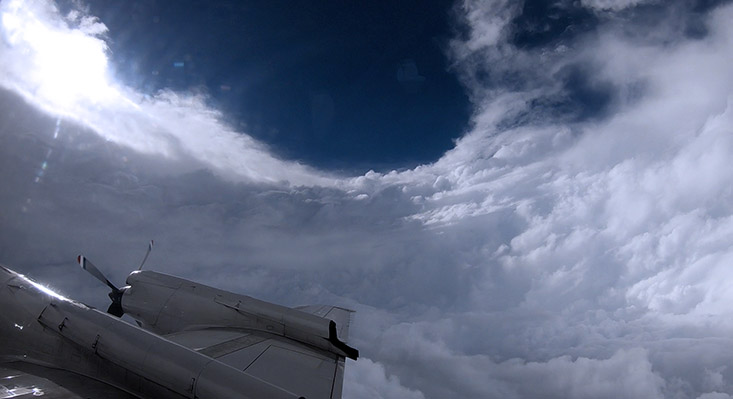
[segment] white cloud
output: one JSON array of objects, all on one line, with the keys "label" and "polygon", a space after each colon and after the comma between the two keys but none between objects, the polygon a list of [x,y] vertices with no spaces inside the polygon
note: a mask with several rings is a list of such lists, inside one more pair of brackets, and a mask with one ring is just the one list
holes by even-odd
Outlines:
[{"label": "white cloud", "polygon": [[581,3],[583,6],[594,9],[600,11],[619,11],[642,4],[650,3],[654,3],[654,0],[582,0]]},{"label": "white cloud", "polygon": [[399,379],[392,375],[386,375],[384,366],[367,358],[362,357],[356,362],[350,362],[346,368],[343,395],[344,399],[354,398],[373,399],[400,399],[404,398],[411,399],[424,399],[424,395],[418,391],[408,389],[400,385]]},{"label": "white cloud", "polygon": [[[444,340],[455,335],[460,326],[448,319],[435,323],[406,323],[390,327],[380,341],[380,356],[386,359],[390,364],[399,363],[398,369],[404,380],[421,387],[433,397],[451,396],[520,398],[535,397],[558,398],[612,398],[617,397],[640,398],[661,398],[664,380],[655,372],[645,350],[634,348],[617,351],[607,358],[593,359],[581,357],[560,356],[541,361],[529,361],[517,358],[498,361],[485,354],[462,354],[454,352]],[[430,364],[432,369],[428,375],[419,371],[421,364]],[[411,337],[407,341],[400,337]]]},{"label": "white cloud", "polygon": [[697,399],[727,399],[731,398],[731,396],[725,393],[715,392],[708,392],[710,393],[705,393],[697,397]]},{"label": "white cloud", "polygon": [[305,184],[333,185],[337,182],[333,177],[300,164],[281,160],[270,154],[265,146],[244,133],[236,132],[224,123],[219,112],[207,106],[201,95],[163,91],[151,97],[136,92],[114,81],[109,75],[107,64],[106,45],[101,36],[106,32],[106,27],[95,19],[74,11],[63,18],[52,3],[40,0],[23,1],[9,0],[0,4],[0,19],[4,39],[0,44],[0,56],[4,61],[0,66],[0,85],[23,95],[27,100],[49,112],[72,119],[92,128],[106,139],[144,153],[176,159],[188,158],[226,178],[237,181],[257,181],[298,185]]}]

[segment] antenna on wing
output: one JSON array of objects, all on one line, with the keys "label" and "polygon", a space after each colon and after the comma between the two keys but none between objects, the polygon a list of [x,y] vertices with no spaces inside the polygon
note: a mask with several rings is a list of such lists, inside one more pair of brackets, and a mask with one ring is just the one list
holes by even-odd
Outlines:
[{"label": "antenna on wing", "polygon": [[150,240],[148,248],[144,257],[138,269],[137,268],[138,271],[142,270],[142,268],[146,261],[153,248],[154,244],[154,240]]}]

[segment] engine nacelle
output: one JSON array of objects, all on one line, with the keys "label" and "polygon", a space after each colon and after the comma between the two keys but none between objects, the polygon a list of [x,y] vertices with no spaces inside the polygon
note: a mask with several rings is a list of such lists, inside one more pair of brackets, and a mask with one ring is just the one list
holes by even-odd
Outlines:
[{"label": "engine nacelle", "polygon": [[150,271],[135,271],[128,276],[122,300],[122,307],[125,313],[137,320],[146,329],[162,335],[191,328],[224,327],[260,331],[289,338],[336,354],[354,359],[358,358],[358,351],[339,340],[335,322],[309,313],[263,301],[248,296],[236,294],[172,276]]}]

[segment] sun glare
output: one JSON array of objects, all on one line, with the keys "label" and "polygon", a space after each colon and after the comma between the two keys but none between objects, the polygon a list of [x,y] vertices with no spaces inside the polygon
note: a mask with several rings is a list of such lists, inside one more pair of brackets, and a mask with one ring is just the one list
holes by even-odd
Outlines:
[{"label": "sun glare", "polygon": [[37,289],[45,294],[57,299],[69,302],[71,302],[71,300],[54,291],[47,287],[35,282],[35,281],[28,279],[27,279],[30,284],[31,284]]},{"label": "sun glare", "polygon": [[13,47],[30,54],[30,65],[25,65],[27,75],[32,86],[25,89],[37,99],[67,111],[76,106],[86,104],[92,105],[109,100],[119,94],[109,82],[107,76],[107,64],[106,45],[103,40],[76,29],[70,28],[66,22],[61,20],[54,24],[44,20],[26,8],[21,6],[21,2],[16,1],[10,3],[3,13],[0,19],[8,44]]}]

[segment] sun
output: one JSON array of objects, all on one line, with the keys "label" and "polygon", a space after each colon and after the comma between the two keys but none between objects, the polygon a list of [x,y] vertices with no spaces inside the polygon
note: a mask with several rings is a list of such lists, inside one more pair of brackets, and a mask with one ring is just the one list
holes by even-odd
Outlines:
[{"label": "sun", "polygon": [[0,19],[7,43],[31,55],[28,64],[23,66],[28,79],[31,84],[26,90],[37,99],[64,110],[69,111],[76,106],[87,106],[106,101],[118,94],[116,89],[110,83],[108,77],[108,60],[106,52],[107,48],[103,40],[82,30],[70,28],[64,20],[54,24],[45,23],[40,16],[21,6],[21,2],[15,1],[5,8]]}]

